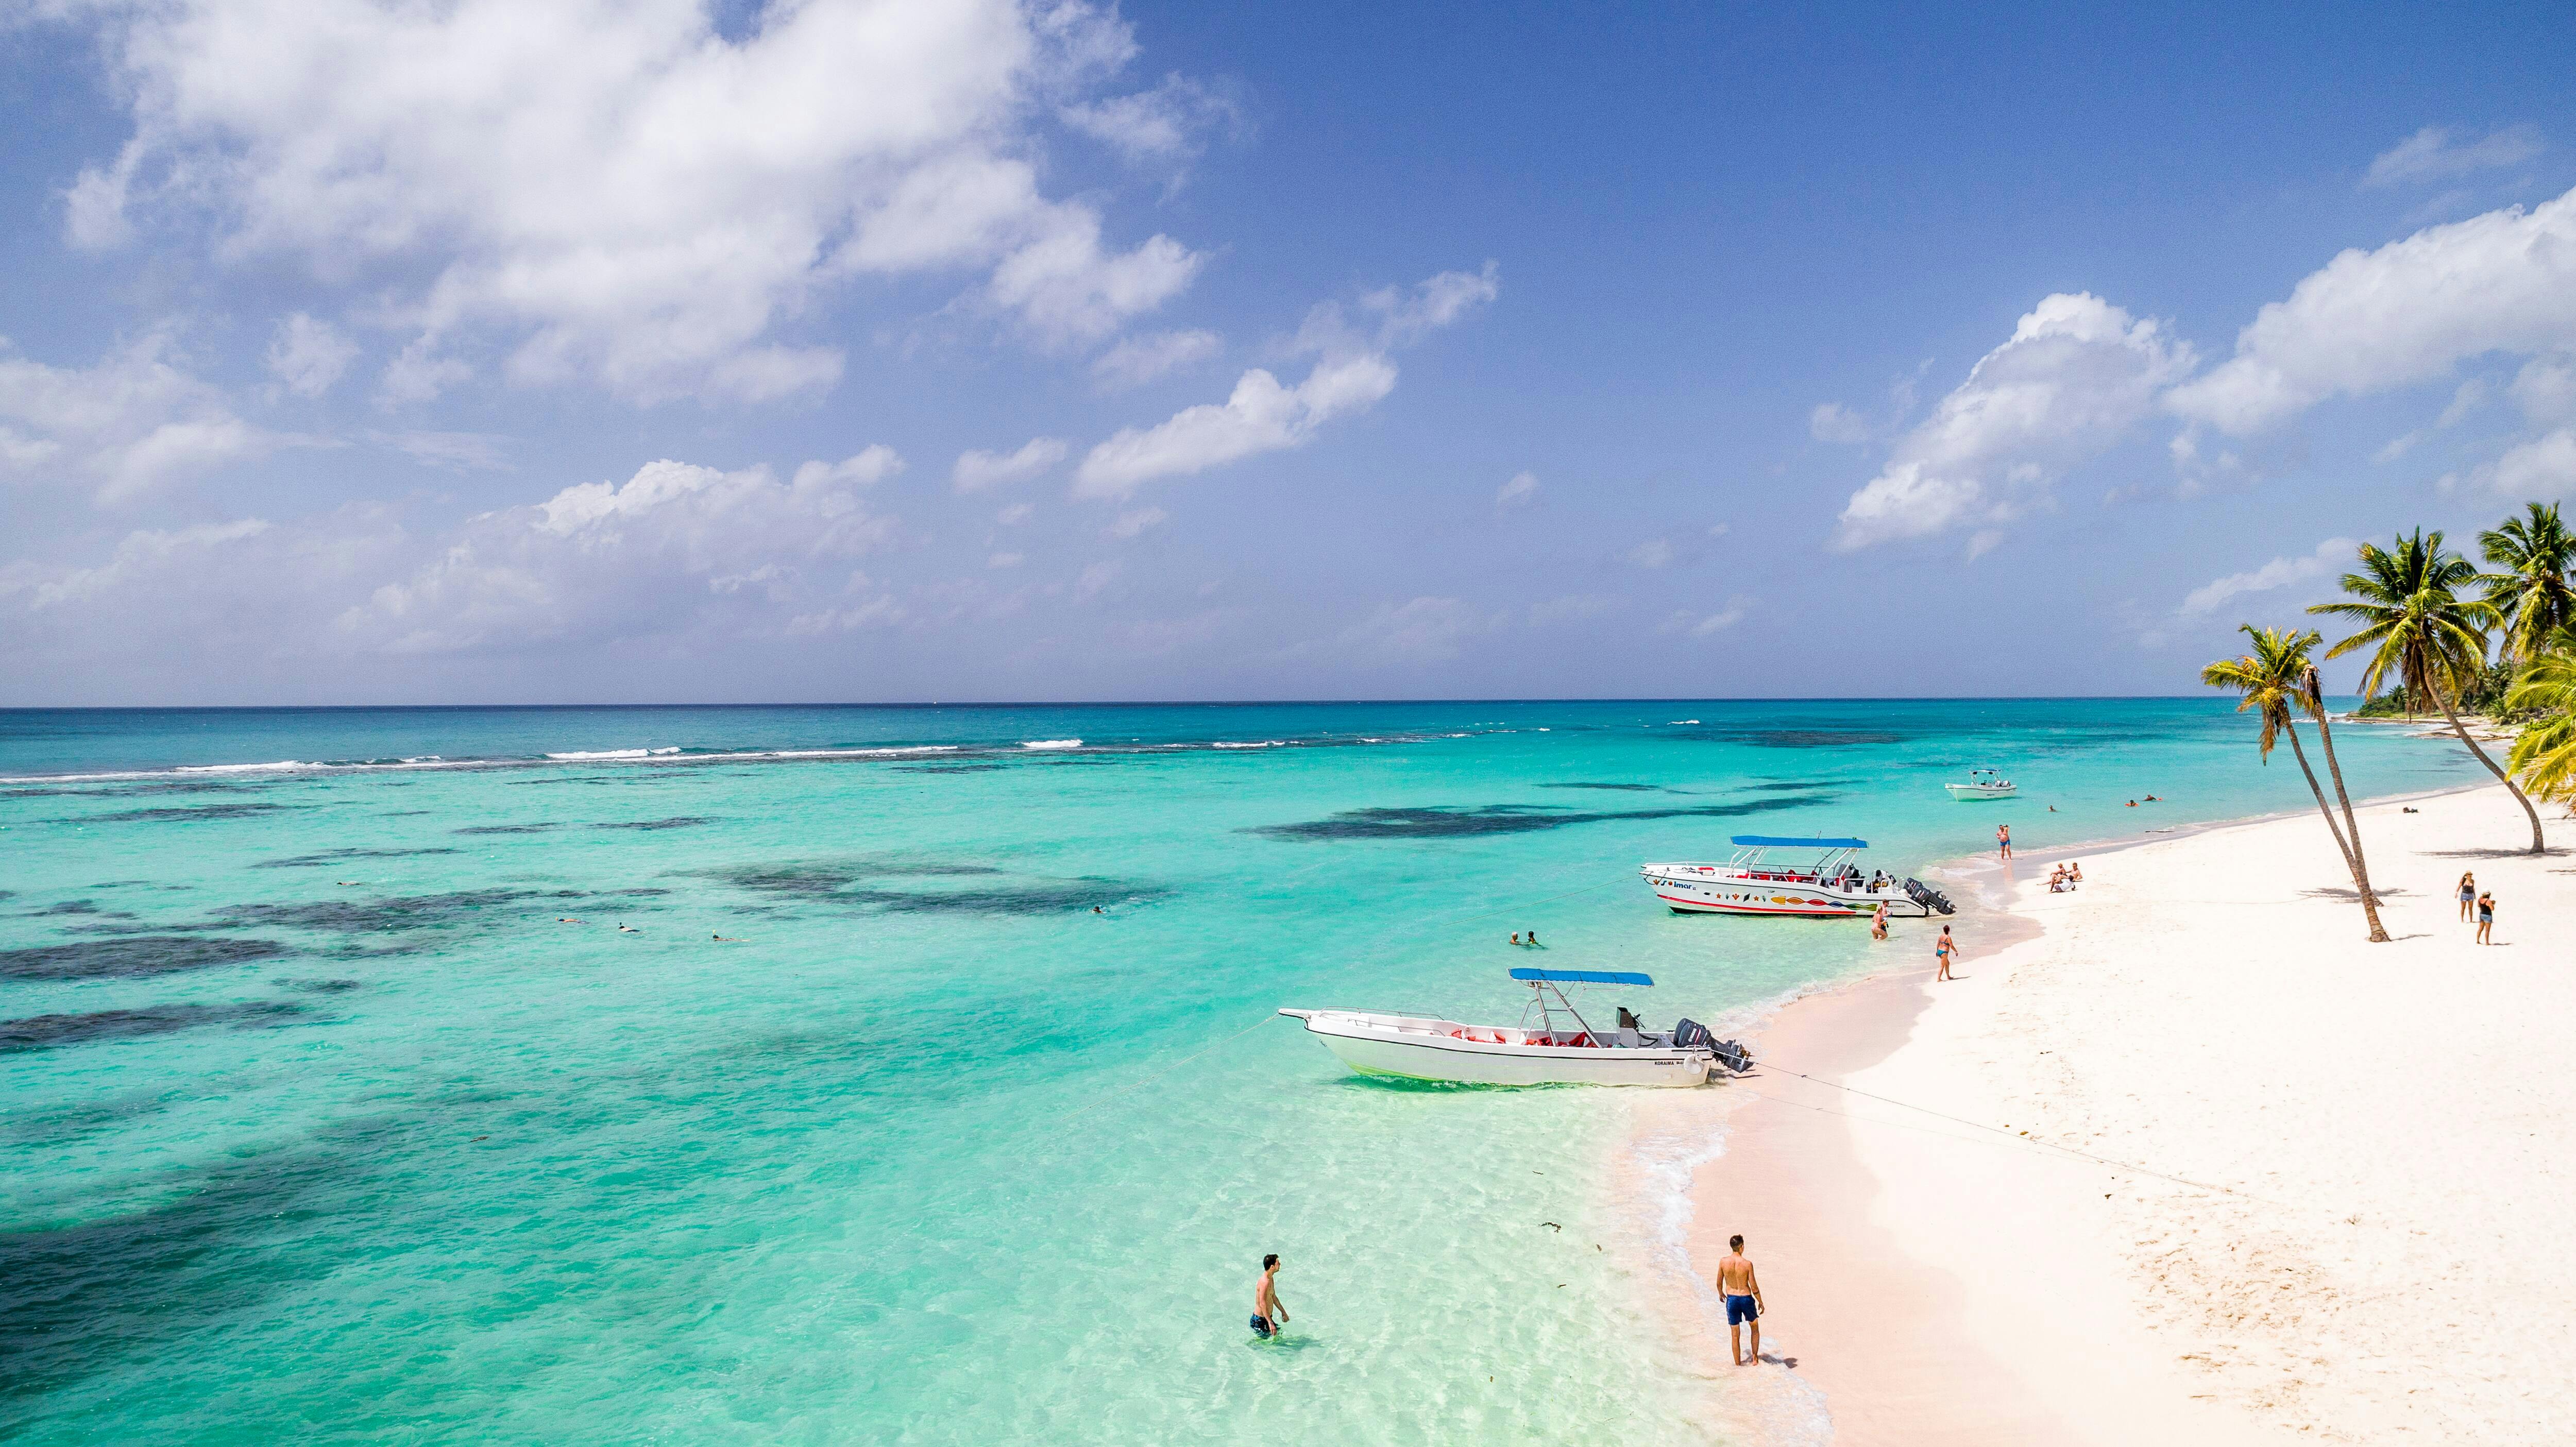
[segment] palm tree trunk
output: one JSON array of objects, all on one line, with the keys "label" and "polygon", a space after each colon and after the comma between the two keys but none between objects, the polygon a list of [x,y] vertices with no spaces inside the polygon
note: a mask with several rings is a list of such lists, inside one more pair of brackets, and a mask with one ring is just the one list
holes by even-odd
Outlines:
[{"label": "palm tree trunk", "polygon": [[2306,760],[2293,723],[2285,721],[2284,726],[2296,758],[2351,874],[2369,927],[2369,941],[2376,943],[2389,942],[2389,938],[2377,914],[2377,902],[2355,852],[2346,846],[2342,830],[2337,827],[2333,809],[2329,806],[2313,771]]},{"label": "palm tree trunk", "polygon": [[2375,892],[2367,883],[2367,866],[2348,792],[2339,768],[2339,762],[2331,741],[2330,727],[2320,701],[2316,721],[2323,750],[2342,810],[2349,839],[2350,859],[2363,881],[2362,888],[2375,899]]},{"label": "palm tree trunk", "polygon": [[2430,690],[2457,735],[2482,765],[2497,777],[2526,812],[2531,826],[2532,842],[2529,852],[2536,855],[2544,853],[2545,847],[2541,822],[2535,808],[2506,772],[2481,749],[2462,724],[2445,690],[2436,685]]}]

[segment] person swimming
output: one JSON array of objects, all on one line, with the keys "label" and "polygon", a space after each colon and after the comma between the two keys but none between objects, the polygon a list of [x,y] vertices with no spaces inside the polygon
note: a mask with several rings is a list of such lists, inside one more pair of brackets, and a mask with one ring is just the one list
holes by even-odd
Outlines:
[{"label": "person swimming", "polygon": [[1519,932],[1514,932],[1510,938],[1510,944],[1515,947],[1522,946],[1522,939]]}]

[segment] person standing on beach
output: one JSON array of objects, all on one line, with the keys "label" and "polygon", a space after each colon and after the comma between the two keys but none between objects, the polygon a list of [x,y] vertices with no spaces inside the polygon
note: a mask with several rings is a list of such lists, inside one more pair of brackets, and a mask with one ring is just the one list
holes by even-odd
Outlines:
[{"label": "person standing on beach", "polygon": [[1737,1366],[1748,1364],[1739,1332],[1748,1324],[1751,1332],[1751,1361],[1757,1365],[1760,1360],[1760,1336],[1759,1317],[1766,1308],[1753,1263],[1743,1255],[1744,1237],[1739,1234],[1730,1237],[1730,1252],[1719,1265],[1718,1286],[1725,1301],[1730,1333],[1730,1348]]},{"label": "person standing on beach", "polygon": [[1958,952],[1958,946],[1951,933],[1951,927],[1945,924],[1936,943],[1936,957],[1939,966],[1935,981],[1946,981],[1954,979],[1951,969]]},{"label": "person standing on beach", "polygon": [[1273,1253],[1264,1255],[1262,1262],[1263,1270],[1257,1284],[1250,1327],[1257,1337],[1267,1340],[1275,1337],[1288,1322],[1289,1316],[1278,1298],[1275,1279],[1280,1263],[1279,1255]]},{"label": "person standing on beach", "polygon": [[2494,902],[2491,891],[2481,893],[2476,901],[2477,924],[2475,938],[2476,943],[2483,945],[2492,945],[2491,933],[2494,911]]},{"label": "person standing on beach", "polygon": [[1883,899],[1875,908],[1872,915],[1871,935],[1874,940],[1885,940],[1888,936],[1888,905]]},{"label": "person standing on beach", "polygon": [[2012,845],[2008,824],[1999,824],[1997,832],[1999,848],[1999,858],[2005,860],[2012,859]]},{"label": "person standing on beach", "polygon": [[2464,872],[2457,889],[2457,896],[2460,906],[2460,918],[2463,923],[2468,921],[2477,892],[2473,872]]}]

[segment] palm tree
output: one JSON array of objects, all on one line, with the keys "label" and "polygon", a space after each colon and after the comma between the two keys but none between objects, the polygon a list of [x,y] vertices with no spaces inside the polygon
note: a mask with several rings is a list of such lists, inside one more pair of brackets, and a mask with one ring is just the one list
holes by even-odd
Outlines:
[{"label": "palm tree", "polygon": [[[2243,694],[2238,712],[2256,711],[2262,724],[2258,747],[2265,763],[2280,737],[2286,736],[2353,879],[2368,924],[2371,943],[2390,940],[2377,914],[2377,901],[2362,858],[2356,827],[2348,844],[2345,829],[2340,828],[2300,744],[2294,718],[2303,714],[2324,727],[2322,698],[2315,666],[2308,652],[2323,640],[2314,629],[2300,633],[2245,625],[2240,629],[2252,639],[2252,651],[2241,657],[2213,662],[2201,671],[2203,684]],[[2349,803],[2345,800],[2346,827],[2352,825]],[[2337,790],[2343,794],[2338,769]]]},{"label": "palm tree", "polygon": [[2497,610],[2504,628],[2500,657],[2507,662],[2524,665],[2534,659],[2553,632],[2576,624],[2576,585],[2571,585],[2570,572],[2576,569],[2576,539],[2562,523],[2557,503],[2529,502],[2524,517],[2507,519],[2500,527],[2479,534],[2483,558],[2499,571],[2480,575],[2477,581],[2485,587],[2485,601]]},{"label": "palm tree", "polygon": [[2538,812],[2502,768],[2479,747],[2459,718],[2452,699],[2479,676],[2485,662],[2487,634],[2500,622],[2496,607],[2482,600],[2458,598],[2456,591],[2479,577],[2467,560],[2443,547],[2443,533],[2418,531],[2396,537],[2393,550],[2365,542],[2358,548],[2362,571],[2345,574],[2339,582],[2351,600],[2311,606],[2307,612],[2355,618],[2364,626],[2328,650],[2329,659],[2366,647],[2372,650],[2360,683],[2364,694],[2373,694],[2393,680],[2415,710],[2427,699],[2437,706],[2474,757],[2501,781],[2530,818],[2533,854],[2545,850]]},{"label": "palm tree", "polygon": [[2508,707],[2536,715],[2517,737],[2507,761],[2534,795],[2576,805],[2576,624],[2556,629],[2521,671],[2507,697]]}]

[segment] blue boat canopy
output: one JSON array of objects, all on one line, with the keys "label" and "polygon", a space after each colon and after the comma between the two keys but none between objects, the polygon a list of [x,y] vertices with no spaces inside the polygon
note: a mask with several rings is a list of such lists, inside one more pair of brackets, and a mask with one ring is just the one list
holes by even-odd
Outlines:
[{"label": "blue boat canopy", "polygon": [[1642,986],[1652,986],[1651,976],[1636,972],[1557,970],[1524,967],[1511,969],[1508,974],[1513,980],[1529,982],[1591,983]]},{"label": "blue boat canopy", "polygon": [[1791,848],[1864,849],[1868,847],[1867,841],[1856,838],[1824,838],[1757,836],[1733,836],[1731,842],[1737,847],[1776,847]]}]

